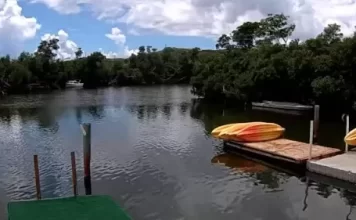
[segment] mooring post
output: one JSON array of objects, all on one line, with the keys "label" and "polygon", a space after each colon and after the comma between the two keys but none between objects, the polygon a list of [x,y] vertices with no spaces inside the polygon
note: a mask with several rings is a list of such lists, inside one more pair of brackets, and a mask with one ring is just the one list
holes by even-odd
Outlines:
[{"label": "mooring post", "polygon": [[71,152],[71,158],[72,174],[72,180],[73,192],[74,196],[77,196],[78,195],[77,188],[77,180],[76,163],[75,152]]},{"label": "mooring post", "polygon": [[312,153],[313,137],[313,129],[314,131],[313,127],[314,123],[312,119],[310,122],[310,127],[309,142],[310,145],[309,150],[309,160],[313,159],[312,158]]},{"label": "mooring post", "polygon": [[34,166],[35,178],[36,194],[37,199],[40,200],[41,198],[40,180],[39,173],[38,159],[38,155],[34,155]]},{"label": "mooring post", "polygon": [[314,105],[314,116],[313,121],[314,119],[314,124],[313,139],[314,143],[316,143],[318,139],[319,123],[319,116],[320,106],[318,105]]},{"label": "mooring post", "polygon": [[91,195],[92,191],[91,186],[91,176],[90,171],[91,151],[91,124],[87,123],[81,125],[82,130],[83,134],[83,143],[84,171],[84,181],[85,191],[86,195]]},{"label": "mooring post", "polygon": [[310,183],[309,177],[306,177],[306,186],[305,195],[303,203],[304,203],[303,211],[304,211],[306,210],[308,206],[307,201],[308,194]]},{"label": "mooring post", "polygon": [[[346,115],[346,136],[349,132],[349,115]],[[345,152],[348,152],[348,145],[346,142],[345,147]]]}]

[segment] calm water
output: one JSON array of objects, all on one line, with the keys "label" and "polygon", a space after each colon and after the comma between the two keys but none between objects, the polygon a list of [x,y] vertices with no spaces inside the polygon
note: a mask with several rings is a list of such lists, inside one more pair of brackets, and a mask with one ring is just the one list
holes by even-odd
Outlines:
[{"label": "calm water", "polygon": [[[286,137],[304,141],[308,140],[308,119],[303,117],[257,112],[242,112],[235,109],[227,110],[215,105],[201,104],[190,94],[190,88],[183,86],[170,86],[168,87],[148,87],[112,88],[97,90],[70,90],[48,94],[20,96],[10,96],[0,101],[0,206],[4,214],[6,202],[10,200],[35,198],[32,158],[34,154],[39,154],[42,191],[44,197],[67,196],[71,194],[70,151],[77,151],[78,163],[78,175],[82,177],[82,138],[79,124],[83,122],[92,122],[92,166],[93,192],[99,194],[109,194],[128,211],[134,219],[170,220],[181,219],[288,219],[356,219],[356,211],[352,210],[356,200],[354,194],[343,188],[335,188],[318,180],[309,182],[303,177],[292,176],[240,157],[224,153],[220,142],[213,139],[208,135],[213,128],[224,123],[257,120],[271,121],[279,123],[287,128]],[[342,122],[322,123],[320,143],[341,148],[344,129]],[[83,193],[82,181],[80,177],[80,192]]]}]

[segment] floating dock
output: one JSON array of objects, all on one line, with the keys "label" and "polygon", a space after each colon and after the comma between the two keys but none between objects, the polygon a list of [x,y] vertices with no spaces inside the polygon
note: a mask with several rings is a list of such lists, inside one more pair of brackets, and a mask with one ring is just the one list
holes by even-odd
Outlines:
[{"label": "floating dock", "polygon": [[100,220],[130,220],[130,218],[123,210],[119,208],[111,198],[107,196],[78,196],[78,197],[38,200],[26,201],[10,202],[8,205],[8,220]]},{"label": "floating dock", "polygon": [[[305,165],[307,161],[311,158],[312,160],[325,158],[337,155],[341,153],[339,149],[315,145],[310,146],[310,144],[305,143],[287,139],[278,139],[269,141],[248,143],[228,141],[224,142],[224,145],[233,149],[247,152],[270,158],[277,160],[291,163],[301,165]],[[311,152],[309,151],[311,146]],[[356,160],[356,154],[355,157]]]},{"label": "floating dock", "polygon": [[307,162],[307,169],[312,172],[328,176],[342,180],[354,183],[356,183],[356,151],[350,151],[343,154],[328,158],[326,158],[319,160],[312,160]]}]

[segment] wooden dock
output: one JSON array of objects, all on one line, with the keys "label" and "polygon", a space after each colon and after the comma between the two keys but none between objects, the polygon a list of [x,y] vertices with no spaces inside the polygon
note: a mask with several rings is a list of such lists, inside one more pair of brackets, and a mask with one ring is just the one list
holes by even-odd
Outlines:
[{"label": "wooden dock", "polygon": [[343,154],[328,158],[326,158],[319,160],[314,160],[308,161],[307,165],[307,169],[311,172],[312,172],[328,176],[342,180],[354,183],[356,183],[356,151],[350,151]]},{"label": "wooden dock", "polygon": [[[333,148],[312,144],[313,140],[313,132],[315,136],[314,124],[311,120],[310,127],[309,144],[287,139],[280,139],[269,141],[248,143],[244,142],[224,141],[224,145],[227,149],[247,153],[256,157],[263,157],[263,160],[267,160],[282,164],[289,164],[288,167],[292,167],[299,169],[301,166],[305,174],[305,167],[311,175],[316,174],[325,176],[343,181],[346,181],[350,183],[356,183],[356,149],[349,151],[348,149],[348,145],[345,146],[345,151],[341,151],[340,149]],[[346,114],[346,135],[349,131],[349,116]]]},{"label": "wooden dock", "polygon": [[224,145],[233,149],[247,152],[286,162],[289,162],[294,164],[305,165],[309,158],[309,153],[312,160],[325,158],[337,155],[341,153],[339,149],[327,147],[316,145],[312,145],[311,154],[310,153],[310,144],[305,143],[287,139],[278,139],[276,140],[260,142],[247,143],[228,141],[224,142]]}]

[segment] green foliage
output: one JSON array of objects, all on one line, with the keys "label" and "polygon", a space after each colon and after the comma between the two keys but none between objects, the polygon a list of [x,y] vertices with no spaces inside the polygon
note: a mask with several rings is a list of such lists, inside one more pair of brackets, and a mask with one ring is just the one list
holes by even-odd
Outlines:
[{"label": "green foliage", "polygon": [[158,50],[149,46],[140,46],[137,53],[126,59],[108,59],[98,51],[86,57],[82,57],[83,51],[79,47],[75,54],[77,59],[66,61],[58,60],[56,55],[59,48],[57,38],[41,42],[36,53],[32,54],[24,52],[15,60],[11,60],[9,56],[0,58],[0,89],[1,93],[10,92],[25,91],[35,85],[46,88],[64,88],[66,80],[75,79],[83,80],[85,89],[111,85],[116,86],[191,83],[193,93],[200,96],[217,100],[231,99],[235,103],[241,103],[267,99],[279,101],[292,101],[311,104],[318,103],[328,108],[340,108],[347,109],[351,107],[356,97],[356,73],[356,35],[344,38],[340,30],[340,26],[336,24],[330,24],[317,37],[303,41],[296,39],[289,39],[296,27],[288,22],[289,17],[282,14],[271,14],[259,21],[243,23],[229,34],[223,34],[217,41],[216,50],[184,49],[167,47],[162,50]]},{"label": "green foliage", "polygon": [[44,58],[45,59],[51,60],[55,58],[57,54],[55,52],[59,49],[58,42],[59,40],[55,38],[47,41],[46,40],[42,41],[41,41],[40,45],[39,45],[37,50],[36,55]]},{"label": "green foliage", "polygon": [[82,49],[80,48],[79,47],[75,53],[77,59],[81,57],[83,53]]},{"label": "green foliage", "polygon": [[268,42],[272,42],[275,41],[279,42],[279,40],[283,40],[284,43],[287,43],[287,38],[290,37],[295,29],[295,25],[293,24],[288,24],[288,21],[289,17],[284,15],[285,14],[269,14],[267,18],[263,19],[259,22],[260,24],[259,37],[261,37],[265,38]]},{"label": "green foliage", "polygon": [[16,87],[29,83],[31,76],[31,72],[24,66],[20,63],[16,62],[13,62],[11,66],[11,72],[9,76],[9,84],[10,82],[12,86]]},{"label": "green foliage", "polygon": [[238,27],[230,35],[224,34],[217,41],[217,48],[225,49],[206,57],[202,57],[194,64],[192,82],[194,94],[208,98],[226,97],[234,99],[235,103],[263,100],[291,101],[310,104],[318,103],[329,109],[346,110],[350,109],[356,97],[355,83],[356,79],[354,72],[356,68],[356,35],[344,38],[340,30],[340,26],[336,24],[331,24],[325,27],[324,31],[315,38],[302,42],[298,39],[293,40],[289,39],[296,26],[288,23],[288,17],[282,14],[268,15],[268,17],[257,22],[247,22]]},{"label": "green foliage", "polygon": [[244,48],[252,48],[254,45],[256,39],[259,35],[260,29],[260,23],[258,22],[246,22],[240,26],[235,30],[232,33],[232,40],[237,43],[238,46]]}]

